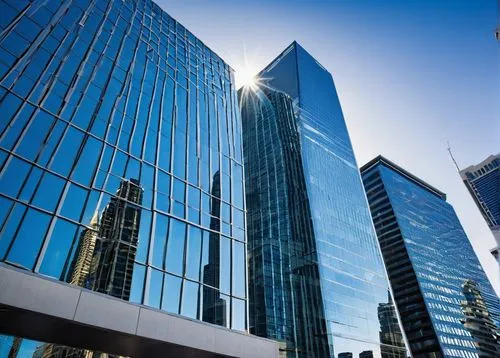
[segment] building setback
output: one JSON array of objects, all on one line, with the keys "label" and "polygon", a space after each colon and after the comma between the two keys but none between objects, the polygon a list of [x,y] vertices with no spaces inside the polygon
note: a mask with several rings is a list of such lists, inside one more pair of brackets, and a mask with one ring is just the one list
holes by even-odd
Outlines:
[{"label": "building setback", "polygon": [[[332,77],[318,62],[299,45],[295,41],[257,76],[256,84],[242,88],[238,93],[242,112],[247,218],[249,274],[249,327],[251,333],[283,341],[282,353],[289,357],[406,357],[405,348],[399,327],[384,325],[384,329],[398,329],[393,342],[381,341],[383,334],[378,312],[380,304],[388,304],[388,283],[360,177]],[[392,356],[383,351],[382,344],[389,351]]]},{"label": "building setback", "polygon": [[395,301],[413,357],[498,357],[500,350],[498,335],[500,319],[500,302],[478,260],[472,247],[452,207],[446,200],[446,195],[380,155],[362,167],[361,171],[371,211],[393,292]]},{"label": "building setback", "polygon": [[460,174],[463,181],[492,232],[496,242],[496,247],[490,251],[500,264],[500,154],[490,156],[480,163],[476,165],[470,166],[460,171]]},{"label": "building setback", "polygon": [[8,265],[137,304],[243,332],[247,331],[246,243],[241,124],[232,68],[151,0],[2,1],[0,7],[0,260]]}]

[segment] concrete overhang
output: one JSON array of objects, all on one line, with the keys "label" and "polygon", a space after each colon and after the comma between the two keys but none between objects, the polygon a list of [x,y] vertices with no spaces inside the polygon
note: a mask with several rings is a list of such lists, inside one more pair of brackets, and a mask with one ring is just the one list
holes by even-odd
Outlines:
[{"label": "concrete overhang", "polygon": [[0,333],[41,341],[132,357],[184,357],[188,358],[209,357],[264,357],[277,358],[279,354],[279,344],[274,341],[175,315],[140,305],[131,303],[16,268],[0,263]]}]

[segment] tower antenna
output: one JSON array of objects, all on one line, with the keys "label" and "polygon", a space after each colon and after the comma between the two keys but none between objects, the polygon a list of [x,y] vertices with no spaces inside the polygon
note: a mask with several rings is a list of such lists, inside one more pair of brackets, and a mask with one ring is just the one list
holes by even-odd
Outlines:
[{"label": "tower antenna", "polygon": [[452,153],[451,148],[449,142],[447,142],[448,147],[447,148],[447,149],[452,160],[458,172],[460,172],[460,169]]}]

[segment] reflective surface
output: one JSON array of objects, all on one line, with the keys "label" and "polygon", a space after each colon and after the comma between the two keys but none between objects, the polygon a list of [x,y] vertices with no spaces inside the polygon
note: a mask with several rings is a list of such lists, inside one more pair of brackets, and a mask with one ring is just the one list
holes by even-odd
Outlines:
[{"label": "reflective surface", "polygon": [[[403,320],[406,333],[414,356],[455,357],[497,357],[500,352],[500,345],[494,336],[500,322],[500,307],[499,300],[486,276],[458,219],[451,205],[446,202],[446,196],[393,164],[385,161],[374,162],[372,166],[363,171],[363,175],[376,226],[379,233],[398,308]],[[398,232],[403,244],[398,250],[397,236],[393,236],[391,244],[386,233],[379,230],[384,226],[393,232]],[[406,287],[398,281],[398,276],[406,276],[408,281],[414,276],[417,282],[411,287]],[[423,302],[419,319],[410,327],[411,314],[415,315],[420,300]],[[385,201],[385,196],[388,200],[386,209],[376,204]]]},{"label": "reflective surface", "polygon": [[0,335],[0,357],[17,358],[62,358],[66,357],[79,358],[121,358],[123,356],[113,355],[106,353],[93,351],[61,345],[25,339],[18,337]]},{"label": "reflective surface", "polygon": [[246,330],[246,254],[240,120],[232,71],[219,57],[150,0],[126,1],[17,1],[0,1],[0,114],[0,260],[86,288],[174,313],[240,330]]},{"label": "reflective surface", "polygon": [[[291,357],[405,357],[405,351],[401,338],[390,343],[381,340],[387,330],[400,335],[399,327],[381,322],[379,305],[388,303],[388,283],[361,180],[331,75],[297,43],[293,43],[260,74],[261,86],[249,90],[249,94],[239,93],[242,108],[249,238],[250,331],[263,336],[272,337],[286,342],[285,354]],[[387,351],[383,351],[382,344],[389,344]]]}]

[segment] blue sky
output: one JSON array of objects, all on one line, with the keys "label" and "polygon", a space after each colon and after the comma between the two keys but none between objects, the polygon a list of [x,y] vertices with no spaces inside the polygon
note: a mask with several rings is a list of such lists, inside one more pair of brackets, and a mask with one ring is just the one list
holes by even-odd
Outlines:
[{"label": "blue sky", "polygon": [[363,164],[378,154],[382,154],[448,194],[448,200],[454,207],[484,267],[498,292],[500,288],[499,269],[489,252],[495,241],[456,172],[446,150],[448,140],[460,167],[466,167],[500,151],[500,42],[495,42],[494,31],[498,17],[497,1],[493,0],[366,0],[323,1],[271,0],[156,0],[161,7],[184,25],[230,64],[237,72],[245,66],[256,73],[266,65],[295,39],[333,74],[359,165]]}]

